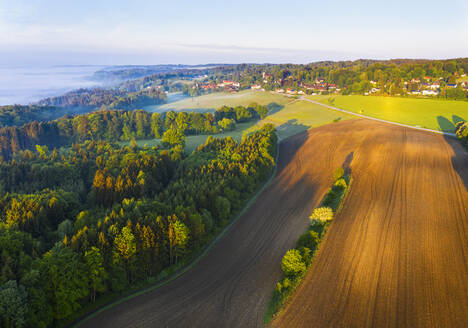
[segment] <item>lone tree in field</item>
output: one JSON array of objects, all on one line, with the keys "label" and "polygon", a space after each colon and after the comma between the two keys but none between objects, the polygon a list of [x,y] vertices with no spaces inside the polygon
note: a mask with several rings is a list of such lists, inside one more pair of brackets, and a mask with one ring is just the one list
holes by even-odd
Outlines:
[{"label": "lone tree in field", "polygon": [[318,208],[315,208],[310,217],[311,223],[311,225],[322,224],[332,220],[333,218],[333,211],[331,208],[327,207],[322,207]]}]

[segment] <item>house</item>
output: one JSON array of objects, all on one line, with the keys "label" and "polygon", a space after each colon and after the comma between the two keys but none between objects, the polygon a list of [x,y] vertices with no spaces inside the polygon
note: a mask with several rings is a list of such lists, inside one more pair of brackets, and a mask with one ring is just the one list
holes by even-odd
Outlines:
[{"label": "house", "polygon": [[276,92],[279,93],[284,93],[284,89],[276,89]]},{"label": "house", "polygon": [[205,90],[214,89],[218,88],[217,87],[217,85],[213,83],[206,83],[202,85],[201,88]]},{"label": "house", "polygon": [[439,82],[435,82],[433,83],[429,86],[432,90],[436,90],[440,88],[440,84]]},{"label": "house", "polygon": [[255,85],[251,85],[251,89],[253,90],[257,90],[261,89],[261,85],[253,84]]},{"label": "house", "polygon": [[380,89],[379,88],[375,88],[375,87],[371,89],[370,92],[372,93],[376,93],[380,91]]},{"label": "house", "polygon": [[337,85],[336,87],[336,84],[328,84],[328,88],[331,89],[336,89]]},{"label": "house", "polygon": [[421,93],[422,92],[418,90],[415,90],[411,91],[411,94],[414,95],[420,95]]},{"label": "house", "polygon": [[429,96],[434,96],[439,94],[439,92],[438,91],[430,90],[423,90],[422,93],[422,95]]},{"label": "house", "polygon": [[447,87],[450,88],[456,88],[457,86],[457,84],[447,84]]},{"label": "house", "polygon": [[314,84],[312,84],[302,83],[301,86],[306,89],[309,90],[315,89],[314,88]]},{"label": "house", "polygon": [[236,82],[228,80],[223,80],[223,82],[222,83],[218,83],[218,87],[234,86],[234,85]]},{"label": "house", "polygon": [[289,94],[297,94],[297,91],[293,89],[289,88],[288,88],[286,92]]},{"label": "house", "polygon": [[298,90],[298,94],[303,95],[305,94],[304,91],[300,90],[299,92]]}]

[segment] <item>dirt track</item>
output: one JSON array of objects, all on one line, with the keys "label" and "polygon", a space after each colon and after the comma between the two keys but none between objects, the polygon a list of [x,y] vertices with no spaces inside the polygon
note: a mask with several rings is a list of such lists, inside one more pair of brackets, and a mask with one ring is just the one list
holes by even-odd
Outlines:
[{"label": "dirt track", "polygon": [[321,144],[323,152],[334,143],[333,152],[342,156],[350,152],[355,152],[351,164],[353,184],[341,213],[337,216],[313,265],[283,313],[271,326],[278,327],[468,327],[468,195],[466,187],[468,183],[468,155],[457,141],[433,134],[392,126],[372,123],[372,128],[363,121],[344,122],[353,126],[342,139],[327,134],[327,127],[315,129],[309,139],[315,144]]},{"label": "dirt track", "polygon": [[[413,327],[468,326],[468,224],[467,217],[468,194],[461,178],[452,167],[454,152],[443,136],[365,120],[351,120],[318,128],[284,141],[281,146],[277,177],[223,239],[190,271],[167,285],[103,312],[85,323],[84,327],[263,327],[263,317],[272,289],[281,275],[280,258],[306,228],[310,212],[318,203],[332,182],[332,171],[352,156],[351,166],[354,182],[343,211],[336,219],[312,268],[284,314],[273,325],[282,327],[401,326]],[[468,184],[468,156],[453,139],[450,144],[458,150],[454,163],[464,180]]]}]

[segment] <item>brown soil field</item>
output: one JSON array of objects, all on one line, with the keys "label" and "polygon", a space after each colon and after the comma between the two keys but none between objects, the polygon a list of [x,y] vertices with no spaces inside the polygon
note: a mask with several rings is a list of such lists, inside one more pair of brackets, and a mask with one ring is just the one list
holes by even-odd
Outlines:
[{"label": "brown soil field", "polygon": [[288,249],[294,246],[296,238],[307,229],[310,212],[320,201],[333,181],[333,169],[336,165],[328,161],[315,162],[312,157],[304,158],[299,151],[308,137],[304,133],[281,143],[277,174],[269,186],[260,194],[252,205],[236,222],[225,236],[190,270],[166,285],[104,311],[82,324],[82,327],[211,327],[263,327],[263,316],[275,284],[281,277],[281,258]]},{"label": "brown soil field", "polygon": [[134,298],[102,312],[81,325],[87,327],[262,327],[264,314],[274,286],[281,276],[280,262],[286,250],[294,246],[298,236],[306,230],[310,213],[319,203],[333,181],[333,170],[347,162],[352,170],[353,183],[341,213],[335,219],[310,270],[283,313],[273,322],[273,326],[290,327],[385,327],[447,327],[468,326],[468,226],[467,213],[468,155],[455,140],[446,140],[443,136],[367,120],[351,120],[316,128],[281,142],[277,174],[273,181],[223,238],[188,272],[160,288]]},{"label": "brown soil field", "polygon": [[368,124],[364,120],[343,123],[353,126],[344,133],[328,127],[313,129],[308,140],[325,152],[329,149],[338,157],[352,151],[353,157],[351,164],[353,183],[342,210],[335,219],[314,262],[284,310],[273,323],[272,327],[468,327],[468,154],[455,139],[390,125]]}]

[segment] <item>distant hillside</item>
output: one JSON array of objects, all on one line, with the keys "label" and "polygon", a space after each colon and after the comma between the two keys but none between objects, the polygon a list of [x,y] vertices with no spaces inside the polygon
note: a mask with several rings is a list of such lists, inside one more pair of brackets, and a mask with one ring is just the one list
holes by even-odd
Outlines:
[{"label": "distant hillside", "polygon": [[216,65],[218,64],[196,65],[185,65],[179,64],[175,65],[172,64],[168,65],[135,65],[113,66],[107,67],[103,69],[97,71],[93,74],[92,79],[100,81],[111,82],[116,82],[128,80],[132,79],[136,79],[156,74],[167,73],[172,72],[176,70],[187,69],[204,69],[211,68],[219,66],[223,66],[226,64]]}]

